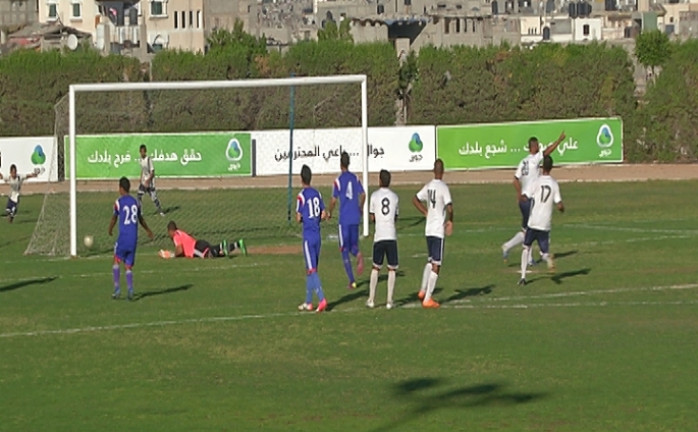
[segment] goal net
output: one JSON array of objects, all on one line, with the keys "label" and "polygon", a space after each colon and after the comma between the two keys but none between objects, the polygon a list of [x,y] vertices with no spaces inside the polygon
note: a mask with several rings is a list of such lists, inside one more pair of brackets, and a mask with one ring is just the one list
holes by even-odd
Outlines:
[{"label": "goal net", "polygon": [[[351,155],[351,170],[363,174],[363,182],[367,184],[367,100],[365,75],[334,76],[247,80],[77,84],[70,87],[69,97],[57,104],[55,133],[58,141],[58,177],[63,181],[47,191],[34,232],[25,253],[70,256],[109,253],[116,239],[108,236],[107,229],[118,193],[118,179],[125,175],[131,182],[131,195],[138,196],[141,173],[141,145],[153,163],[155,196],[148,191],[142,196],[142,213],[156,236],[151,244],[141,229],[138,241],[156,249],[173,247],[165,229],[170,220],[195,237],[212,243],[245,239],[247,244],[272,245],[296,241],[300,232],[295,221],[295,196],[300,186],[299,172],[305,163],[313,170],[313,183],[329,201],[333,177],[339,173],[339,157],[344,150]],[[93,245],[89,248],[82,243],[86,236],[93,237]],[[364,217],[364,235],[368,234],[368,218]]]}]

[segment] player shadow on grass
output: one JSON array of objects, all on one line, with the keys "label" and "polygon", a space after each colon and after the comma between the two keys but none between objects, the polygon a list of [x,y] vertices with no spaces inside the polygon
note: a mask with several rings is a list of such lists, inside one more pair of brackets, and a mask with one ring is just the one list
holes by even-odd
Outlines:
[{"label": "player shadow on grass", "polygon": [[[163,211],[164,212],[166,216],[173,212],[180,210],[181,207],[178,205],[174,206],[172,206],[164,208]],[[153,214],[153,216],[158,216],[159,214],[156,210]]]},{"label": "player shadow on grass", "polygon": [[376,432],[410,428],[409,423],[433,412],[447,409],[458,410],[462,409],[495,406],[500,408],[524,403],[528,403],[547,396],[543,393],[521,392],[508,391],[504,383],[484,383],[461,386],[454,386],[445,379],[426,377],[406,380],[395,384],[392,389],[392,393],[395,399],[400,400],[408,407],[403,417],[372,430]]},{"label": "player shadow on grass", "polygon": [[588,275],[592,269],[589,268],[585,268],[583,269],[565,272],[553,275],[550,279],[557,284],[561,284],[564,279],[581,275]]},{"label": "player shadow on grass", "polygon": [[411,216],[413,217],[400,218],[399,223],[396,230],[400,231],[414,227],[419,225],[423,225],[427,217],[421,216]]},{"label": "player shadow on grass", "polygon": [[455,302],[464,298],[482,295],[486,295],[491,293],[495,287],[495,284],[490,284],[483,287],[478,288],[460,289],[456,289],[454,294],[447,298],[442,300],[442,304],[446,303]]},{"label": "player shadow on grass", "polygon": [[49,283],[57,279],[57,276],[50,276],[52,277],[47,277],[31,279],[13,283],[5,286],[0,286],[0,292],[12,291],[18,289],[31,285],[38,285],[42,284]]},{"label": "player shadow on grass", "polygon": [[[336,307],[342,304],[346,303],[351,302],[359,298],[364,297],[368,298],[369,291],[368,286],[370,282],[369,280],[363,280],[357,283],[357,288],[351,291],[347,290],[347,294],[346,294],[339,299],[328,303],[327,311],[330,311]],[[384,275],[379,275],[378,282],[379,284],[387,281],[387,274],[382,274]],[[395,277],[404,277],[404,272],[398,270]],[[365,285],[368,287],[364,289],[358,289],[363,286]]]},{"label": "player shadow on grass", "polygon": [[[579,252],[576,250],[571,250],[563,252],[557,253],[553,253],[553,257],[557,260],[565,258],[569,256],[577,254]],[[509,257],[507,268],[508,267],[520,267],[520,260],[511,259],[513,255]],[[543,264],[543,261],[538,252],[533,251],[539,256],[535,262],[536,265]],[[520,256],[520,252],[519,254],[516,256]]]},{"label": "player shadow on grass", "polygon": [[139,293],[135,293],[133,301],[138,301],[145,298],[153,296],[169,294],[181,291],[185,291],[189,289],[194,286],[191,284],[185,284],[180,286],[161,290],[153,291],[147,291]]}]

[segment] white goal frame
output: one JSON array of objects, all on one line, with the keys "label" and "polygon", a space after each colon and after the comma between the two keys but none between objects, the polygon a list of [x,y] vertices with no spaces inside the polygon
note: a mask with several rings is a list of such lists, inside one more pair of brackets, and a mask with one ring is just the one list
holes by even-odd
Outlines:
[{"label": "white goal frame", "polygon": [[[69,167],[70,189],[70,257],[77,257],[77,190],[76,167],[76,117],[75,102],[77,93],[95,92],[178,90],[198,90],[232,88],[271,87],[361,83],[361,138],[362,142],[360,155],[363,165],[362,182],[368,196],[368,162],[367,147],[368,143],[367,82],[367,75],[345,75],[241,80],[148,82],[112,83],[75,84],[69,85]],[[367,237],[369,233],[368,216],[368,200],[365,201],[363,211],[363,235]]]}]

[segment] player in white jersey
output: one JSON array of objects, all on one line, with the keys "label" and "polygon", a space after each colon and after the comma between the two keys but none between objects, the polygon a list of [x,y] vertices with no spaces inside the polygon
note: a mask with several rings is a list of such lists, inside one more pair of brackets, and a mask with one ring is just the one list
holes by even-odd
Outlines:
[{"label": "player in white jersey", "polygon": [[549,270],[554,271],[554,261],[549,252],[549,236],[551,228],[552,214],[556,206],[560,212],[564,212],[564,207],[558,183],[550,174],[554,163],[550,156],[545,156],[543,160],[543,172],[541,176],[531,183],[523,193],[530,203],[530,214],[526,231],[521,258],[521,277],[518,284],[523,286],[527,283],[525,277],[527,265],[530,257],[530,249],[534,241],[538,242],[543,258],[547,262]]},{"label": "player in white jersey", "polygon": [[165,217],[165,215],[160,202],[157,196],[154,179],[155,172],[152,160],[147,154],[147,148],[143,143],[139,149],[141,158],[140,161],[141,171],[140,182],[137,195],[139,203],[141,203],[143,194],[148,193],[156,206],[160,215]]},{"label": "player in white jersey", "polygon": [[10,194],[6,206],[6,215],[10,223],[12,223],[16,215],[19,202],[20,193],[23,182],[28,178],[37,177],[41,170],[38,168],[31,173],[24,176],[17,175],[17,168],[15,164],[10,165],[10,178],[4,178],[1,172],[0,174],[0,180],[5,180],[10,186]]},{"label": "player in white jersey", "polygon": [[517,167],[514,178],[513,183],[516,193],[518,203],[522,217],[522,221],[521,230],[501,246],[503,259],[507,261],[510,250],[523,242],[529,215],[529,201],[524,198],[523,192],[527,190],[528,185],[535,181],[539,176],[539,165],[543,161],[544,157],[550,155],[566,137],[563,131],[558,139],[541,151],[539,140],[535,137],[531,137],[528,142],[529,154],[520,161]]},{"label": "player in white jersey", "polygon": [[421,300],[423,308],[438,308],[439,304],[431,298],[437,281],[442,263],[444,246],[444,235],[451,236],[453,228],[453,207],[449,188],[443,180],[444,166],[442,159],[437,159],[434,164],[434,179],[428,183],[414,196],[412,201],[415,206],[426,218],[426,225],[425,230],[428,252],[428,262],[424,269],[421,287],[418,296]]},{"label": "player in white jersey", "polygon": [[379,179],[380,188],[371,194],[369,205],[370,218],[375,224],[373,251],[373,267],[370,277],[370,286],[369,297],[366,304],[369,308],[373,308],[375,304],[375,294],[380,270],[382,266],[384,257],[387,258],[388,277],[386,309],[393,309],[393,297],[396,275],[396,270],[398,266],[398,251],[395,222],[399,213],[399,198],[390,188],[391,174],[386,170],[380,170]]}]

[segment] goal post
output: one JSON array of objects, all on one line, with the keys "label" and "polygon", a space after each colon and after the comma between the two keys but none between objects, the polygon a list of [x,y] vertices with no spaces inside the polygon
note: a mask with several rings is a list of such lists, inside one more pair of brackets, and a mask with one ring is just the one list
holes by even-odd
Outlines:
[{"label": "goal post", "polygon": [[[239,89],[249,89],[275,87],[286,87],[290,89],[316,85],[351,84],[360,84],[361,91],[360,140],[359,157],[361,161],[362,181],[368,195],[368,120],[367,79],[366,75],[338,75],[334,76],[300,77],[219,81],[185,81],[76,84],[70,84],[68,98],[68,145],[67,176],[69,180],[69,254],[74,257],[78,255],[78,185],[77,156],[78,116],[76,108],[76,100],[79,94],[90,93],[180,91]],[[368,203],[366,202],[363,209],[363,235],[368,237]],[[293,145],[294,127],[290,125],[289,145]],[[281,201],[278,206],[284,206]],[[289,172],[289,176],[294,174]]]}]

